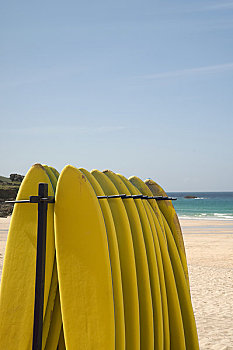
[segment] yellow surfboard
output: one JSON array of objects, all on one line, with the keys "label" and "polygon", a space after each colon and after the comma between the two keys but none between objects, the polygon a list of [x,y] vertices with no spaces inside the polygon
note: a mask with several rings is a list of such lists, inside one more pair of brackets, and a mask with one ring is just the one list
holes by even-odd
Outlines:
[{"label": "yellow surfboard", "polygon": [[[188,271],[183,238],[178,219],[174,208],[171,201],[158,201],[158,205],[161,210],[161,213],[165,229],[167,240],[169,253],[174,273],[180,305],[182,315],[185,338],[186,348],[190,349],[199,349],[197,330],[189,291],[188,276]],[[161,187],[152,180],[146,180],[145,182],[151,191],[155,196],[168,196]]]},{"label": "yellow surfboard", "polygon": [[[172,201],[166,200],[162,200],[157,202],[160,210],[163,214],[167,222],[170,227],[172,233],[178,250],[183,267],[188,287],[189,289],[189,282],[187,262],[184,244],[183,237],[179,221],[176,212],[172,203]],[[154,181],[150,179],[149,179],[145,181],[145,182],[155,197],[156,196],[167,196],[166,192]]]},{"label": "yellow surfboard", "polygon": [[[26,203],[24,204],[15,204],[11,221],[8,237],[4,262],[0,295],[0,349],[14,350],[17,349],[30,349],[32,345],[34,310],[35,282],[36,266],[37,229],[38,209],[37,204]],[[49,178],[43,166],[39,164],[35,164],[27,173],[21,185],[17,196],[17,200],[29,199],[30,195],[38,195],[38,184],[42,182],[48,183],[48,195],[53,196],[54,192]],[[53,214],[54,204],[48,204],[47,229],[46,252],[45,280],[44,295],[44,314],[46,309],[51,281],[54,259],[54,233]]]},{"label": "yellow surfboard", "polygon": [[[163,261],[166,286],[168,305],[169,318],[170,340],[170,348],[173,349],[185,350],[185,340],[183,324],[181,311],[179,301],[176,284],[170,259],[167,247],[167,243],[162,233],[160,224],[158,218],[159,216],[162,221],[162,214],[158,215],[158,209],[154,199],[148,201],[151,205],[149,208],[152,215],[155,226],[157,233],[161,252]],[[142,194],[152,196],[151,192],[144,182],[140,179],[134,176],[129,179],[140,191]]]},{"label": "yellow surfboard", "polygon": [[[130,182],[137,187],[139,191],[145,195],[149,196],[153,196],[153,195],[150,190],[147,186],[143,186],[145,185],[143,181],[137,177],[135,176],[131,176],[129,179]],[[157,201],[150,199],[148,201],[152,207],[159,223],[163,235],[166,242],[166,237],[164,225],[159,207],[158,206]]]},{"label": "yellow surfboard", "polygon": [[82,172],[71,166],[66,166],[60,174],[57,187],[55,203],[55,237],[59,285],[64,335],[67,349],[89,349],[102,350],[104,349],[115,350],[115,335],[114,306],[111,271],[106,230],[102,213],[98,200],[90,184]]},{"label": "yellow surfboard", "polygon": [[[46,344],[49,332],[51,333],[50,328],[54,327],[53,326],[53,318],[57,313],[56,309],[54,312],[55,305],[55,301],[58,290],[58,282],[57,267],[56,258],[55,256],[51,284],[49,294],[48,301],[44,318],[43,323],[42,344],[42,349],[45,349]],[[60,305],[59,306],[61,309]]]},{"label": "yellow surfboard", "polygon": [[[120,350],[125,349],[125,331],[124,312],[124,308],[122,284],[119,253],[115,227],[110,207],[107,199],[100,199],[99,202],[101,207],[105,222],[108,239],[110,257],[112,274],[113,286],[114,301],[115,321],[115,332],[116,350]],[[83,168],[78,168],[85,176],[90,183],[93,188],[95,192],[96,196],[103,196],[104,193],[101,187],[93,175]]]},{"label": "yellow surfboard", "polygon": [[[164,297],[161,293],[158,266],[154,243],[153,237],[149,221],[142,199],[135,199],[135,204],[137,208],[141,223],[145,244],[148,262],[150,281],[153,306],[154,332],[154,348],[159,350],[164,348],[163,320],[162,299]],[[123,181],[132,195],[137,195],[141,193],[123,176],[118,174],[119,178]],[[166,294],[165,299],[166,301]],[[168,331],[169,334],[169,328]]]},{"label": "yellow surfboard", "polygon": [[[138,291],[134,252],[129,220],[123,203],[121,198],[114,198],[112,199],[108,199],[108,201],[112,214],[116,231],[118,243],[120,260],[123,292],[125,323],[125,330],[126,350],[140,350],[140,334],[139,311]],[[117,195],[118,192],[113,184],[106,175],[97,170],[92,170],[92,174],[98,182],[106,195]]]},{"label": "yellow surfboard", "polygon": [[57,350],[66,350],[66,348],[63,329],[62,327],[60,334],[59,342],[58,345]]},{"label": "yellow surfboard", "polygon": [[199,348],[198,338],[195,320],[190,295],[186,281],[185,276],[180,258],[175,241],[172,234],[169,226],[166,220],[163,215],[162,216],[167,237],[168,247],[170,257],[173,269],[179,299],[183,322],[184,332],[185,335],[186,349],[193,350],[198,350]]},{"label": "yellow surfboard", "polygon": [[60,174],[57,170],[58,169],[54,169],[56,168],[50,166],[50,168],[53,172],[57,179],[58,179]]},{"label": "yellow surfboard", "polygon": [[[51,167],[47,166],[48,165],[43,164],[43,166],[45,169],[49,177],[54,190],[54,194],[56,192],[57,180],[58,179]],[[53,169],[55,170],[54,167]]]},{"label": "yellow surfboard", "polygon": [[59,341],[61,331],[62,321],[61,309],[60,302],[59,290],[57,290],[54,307],[52,316],[51,323],[48,336],[46,343],[45,350],[53,350],[57,349],[57,348]]},{"label": "yellow surfboard", "polygon": [[[164,350],[168,350],[171,348],[170,345],[170,332],[168,306],[168,300],[166,286],[166,277],[164,272],[165,270],[163,264],[163,260],[159,242],[157,231],[159,231],[159,235],[163,236],[161,228],[158,221],[153,215],[150,205],[147,200],[144,200],[143,202],[150,225],[151,230],[153,238],[156,255],[158,266],[159,277],[161,296],[162,301],[163,321],[164,343]],[[156,220],[156,225],[155,223]]]},{"label": "yellow surfboard", "polygon": [[[52,277],[48,299],[48,301],[44,318],[43,323],[42,345],[42,349],[51,350],[49,349],[54,349],[57,347],[58,341],[59,336],[62,324],[61,315],[61,309],[59,296],[57,268],[56,256],[55,254],[54,263]],[[56,191],[57,181],[58,178],[56,169],[45,165],[43,165],[50,179],[55,192]]]},{"label": "yellow surfboard", "polygon": [[[128,217],[131,229],[131,233],[133,242],[136,266],[139,303],[140,327],[140,347],[145,350],[154,349],[154,331],[153,314],[151,290],[150,284],[149,271],[144,239],[142,229],[140,218],[133,198],[123,199],[123,203],[125,207]],[[105,170],[103,173],[110,179],[115,186],[119,194],[123,194],[130,195],[128,188],[120,178],[110,170]]]}]

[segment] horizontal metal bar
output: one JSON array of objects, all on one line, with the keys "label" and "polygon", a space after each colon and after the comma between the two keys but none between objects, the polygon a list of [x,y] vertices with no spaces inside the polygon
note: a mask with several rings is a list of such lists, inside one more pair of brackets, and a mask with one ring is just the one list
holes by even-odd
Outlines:
[{"label": "horizontal metal bar", "polygon": [[20,203],[39,203],[43,202],[50,203],[55,203],[55,197],[51,196],[45,197],[45,198],[37,196],[30,196],[30,199],[28,200],[21,200],[9,201],[5,201],[5,203],[13,203],[11,204]]},{"label": "horizontal metal bar", "polygon": [[13,204],[18,203],[31,203],[30,200],[18,200],[14,201],[5,201],[5,203],[9,203]]},{"label": "horizontal metal bar", "polygon": [[120,195],[98,196],[96,197],[99,199],[109,199],[113,198],[130,199],[128,198],[137,199],[147,199],[164,200],[176,200],[177,198],[166,197],[160,196],[146,196],[141,194],[137,195],[133,195],[119,194]]},{"label": "horizontal metal bar", "polygon": [[[139,195],[132,195],[131,197],[134,199],[140,199],[144,197],[142,194],[137,194]],[[128,197],[130,197],[129,195]]]},{"label": "horizontal metal bar", "polygon": [[168,197],[158,196],[159,197],[153,196],[149,196],[146,198],[143,199],[149,199],[164,200],[177,200],[177,198]]},{"label": "horizontal metal bar", "polygon": [[[177,200],[177,198],[158,196],[148,196],[140,194],[138,195],[132,195],[120,194],[118,195],[111,195],[97,196],[98,199],[114,199],[118,198],[125,199],[143,199],[168,200],[172,200],[172,201]],[[30,196],[30,199],[28,200],[5,201],[5,203],[15,204],[16,203],[39,203],[44,202],[51,203],[55,203],[55,197],[51,196],[45,197],[47,198],[42,198],[38,196]]]},{"label": "horizontal metal bar", "polygon": [[125,198],[126,196],[126,194],[120,194],[118,195],[111,195],[97,196],[98,199],[110,199],[121,198]]},{"label": "horizontal metal bar", "polygon": [[164,197],[160,198],[157,198],[157,200],[173,200],[171,201],[177,200],[177,198],[169,197]]},{"label": "horizontal metal bar", "polygon": [[38,196],[30,196],[30,202],[33,203],[45,202],[48,203],[54,203],[55,201],[55,197],[51,196],[47,196],[49,197],[42,198]]}]

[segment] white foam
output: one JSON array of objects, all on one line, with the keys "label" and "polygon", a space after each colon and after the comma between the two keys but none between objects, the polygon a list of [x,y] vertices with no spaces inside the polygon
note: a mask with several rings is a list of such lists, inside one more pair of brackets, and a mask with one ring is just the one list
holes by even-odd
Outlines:
[{"label": "white foam", "polygon": [[179,219],[188,220],[201,220],[222,221],[233,221],[233,214],[232,216],[228,214],[227,216],[227,214],[223,216],[222,215],[218,216],[219,215],[212,216],[208,216],[208,214],[201,214],[194,216],[178,215]]}]

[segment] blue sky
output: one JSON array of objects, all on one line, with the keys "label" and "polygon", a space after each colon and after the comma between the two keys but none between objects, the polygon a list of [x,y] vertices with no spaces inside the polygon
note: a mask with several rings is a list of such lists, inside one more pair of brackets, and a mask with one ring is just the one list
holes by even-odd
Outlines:
[{"label": "blue sky", "polygon": [[210,191],[233,190],[233,94],[233,1],[133,1],[129,0],[111,1],[34,1],[1,1],[0,10],[0,116],[1,120],[0,137],[1,160],[0,175],[8,176],[12,172],[25,173],[33,163],[40,162],[55,166],[60,172],[67,163],[90,170],[94,168],[103,169],[108,168],[127,176],[136,175],[144,178],[153,178],[169,191]]}]

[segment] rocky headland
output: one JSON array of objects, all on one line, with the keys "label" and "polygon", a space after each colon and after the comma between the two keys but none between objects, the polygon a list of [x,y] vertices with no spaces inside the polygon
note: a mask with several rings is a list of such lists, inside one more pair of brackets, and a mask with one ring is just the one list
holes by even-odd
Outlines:
[{"label": "rocky headland", "polygon": [[21,183],[24,177],[23,175],[15,174],[10,174],[9,178],[2,176],[0,176],[0,217],[6,217],[10,215],[11,215],[13,208],[13,204],[7,203],[5,203],[6,201],[15,200],[16,197]]}]

